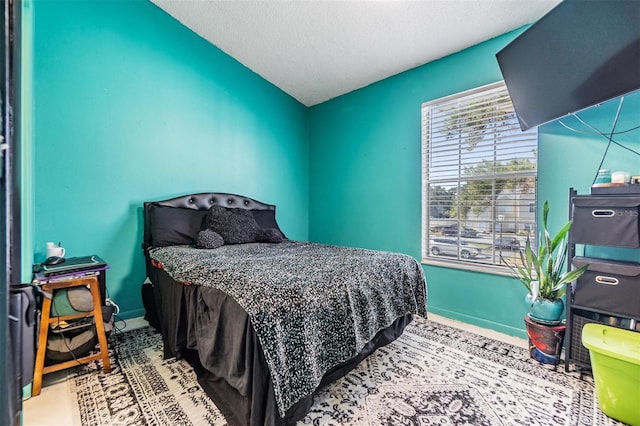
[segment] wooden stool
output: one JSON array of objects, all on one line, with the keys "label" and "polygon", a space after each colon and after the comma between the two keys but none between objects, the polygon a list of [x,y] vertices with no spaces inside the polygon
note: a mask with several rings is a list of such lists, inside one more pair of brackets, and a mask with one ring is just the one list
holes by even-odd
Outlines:
[{"label": "wooden stool", "polygon": [[[41,391],[43,374],[57,371],[101,359],[104,372],[108,374],[111,370],[110,360],[108,354],[108,348],[102,313],[101,298],[98,276],[85,277],[41,284],[42,290],[53,295],[55,290],[79,286],[88,286],[92,296],[94,311],[51,317],[51,310],[52,298],[44,298],[43,302],[39,334],[32,389],[32,396],[39,395]],[[100,349],[99,353],[51,365],[44,366],[49,331],[50,325],[65,320],[71,320],[92,317],[93,315]]]}]

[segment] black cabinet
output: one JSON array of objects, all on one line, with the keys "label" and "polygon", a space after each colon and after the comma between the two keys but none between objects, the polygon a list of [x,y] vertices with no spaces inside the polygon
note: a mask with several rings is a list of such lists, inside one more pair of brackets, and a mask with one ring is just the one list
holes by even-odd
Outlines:
[{"label": "black cabinet", "polygon": [[569,257],[573,266],[589,265],[587,271],[575,282],[571,284],[567,292],[567,335],[565,351],[565,370],[569,370],[570,364],[585,368],[591,368],[588,350],[581,343],[582,328],[588,323],[597,323],[635,330],[640,330],[640,263],[633,261],[604,259],[592,257],[576,256],[576,245],[594,246],[623,247],[629,249],[640,249],[640,194],[590,195],[578,195],[574,189],[570,189],[570,219],[573,223],[569,236]]}]

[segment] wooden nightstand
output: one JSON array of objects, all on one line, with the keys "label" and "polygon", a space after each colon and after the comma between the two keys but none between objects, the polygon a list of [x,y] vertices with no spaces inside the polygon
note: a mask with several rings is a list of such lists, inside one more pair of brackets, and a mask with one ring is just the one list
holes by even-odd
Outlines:
[{"label": "wooden nightstand", "polygon": [[[99,274],[85,277],[72,277],[68,279],[60,279],[40,283],[43,291],[52,295],[55,290],[79,286],[87,286],[91,292],[93,304],[93,310],[88,312],[51,317],[51,309],[52,299],[46,296],[43,300],[39,334],[32,389],[32,396],[40,395],[43,375],[82,364],[86,364],[95,360],[101,360],[104,372],[110,372],[111,368],[102,312],[102,296],[100,290]],[[94,320],[100,349],[98,353],[59,363],[45,366],[45,358],[48,338],[50,330],[50,325],[60,321],[75,320],[94,317]]]}]

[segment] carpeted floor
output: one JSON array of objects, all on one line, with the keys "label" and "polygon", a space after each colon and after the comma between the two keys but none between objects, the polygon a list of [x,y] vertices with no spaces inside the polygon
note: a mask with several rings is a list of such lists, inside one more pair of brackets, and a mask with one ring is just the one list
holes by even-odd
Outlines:
[{"label": "carpeted floor", "polygon": [[[530,358],[526,350],[464,331],[416,317],[398,340],[376,352],[345,377],[318,392],[311,411],[300,424],[321,425],[578,425],[619,425],[598,410],[591,378],[574,373],[566,374],[562,366],[542,365]],[[161,336],[148,328],[122,333],[117,343],[117,360],[110,374],[79,369],[77,375],[69,381],[71,395],[77,402],[77,413],[83,425],[172,425],[226,425],[224,418],[198,385],[194,374],[186,362],[174,359],[162,360]]]}]

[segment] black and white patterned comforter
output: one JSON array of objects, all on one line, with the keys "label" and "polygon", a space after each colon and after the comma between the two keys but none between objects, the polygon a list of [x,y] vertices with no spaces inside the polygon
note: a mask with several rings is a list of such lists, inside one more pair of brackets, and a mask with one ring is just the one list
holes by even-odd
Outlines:
[{"label": "black and white patterned comforter", "polygon": [[426,316],[427,290],[422,266],[413,258],[403,254],[293,241],[287,241],[277,244],[255,243],[222,246],[212,250],[197,249],[185,246],[162,247],[151,250],[150,255],[175,281],[219,289],[232,296],[248,314],[261,344],[271,374],[280,415],[284,417],[288,408],[315,390],[326,372],[331,368],[357,355],[376,333],[392,324],[395,319],[409,313]]}]

